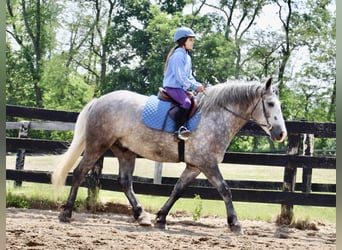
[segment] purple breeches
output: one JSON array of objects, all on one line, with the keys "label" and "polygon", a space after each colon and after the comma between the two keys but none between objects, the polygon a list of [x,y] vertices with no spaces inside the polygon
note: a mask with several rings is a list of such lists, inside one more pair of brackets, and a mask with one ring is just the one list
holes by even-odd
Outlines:
[{"label": "purple breeches", "polygon": [[175,88],[165,87],[166,93],[183,108],[186,109],[190,109],[191,105],[191,101],[189,97],[187,96],[185,91],[183,89],[179,88]]}]

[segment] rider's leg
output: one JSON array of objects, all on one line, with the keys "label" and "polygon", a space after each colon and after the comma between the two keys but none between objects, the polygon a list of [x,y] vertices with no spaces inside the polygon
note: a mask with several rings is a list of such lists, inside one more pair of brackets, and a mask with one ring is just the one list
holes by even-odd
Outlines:
[{"label": "rider's leg", "polygon": [[167,87],[165,89],[167,93],[173,100],[179,104],[179,106],[175,114],[176,130],[176,134],[179,139],[183,140],[187,140],[190,134],[190,132],[186,127],[185,125],[189,109],[190,109],[191,105],[191,101],[184,90],[180,88],[171,88]]},{"label": "rider's leg", "polygon": [[186,121],[188,113],[189,110],[178,106],[177,111],[175,114],[176,119],[175,123],[176,125],[176,129],[177,137],[182,140],[187,140],[191,133],[186,127]]}]

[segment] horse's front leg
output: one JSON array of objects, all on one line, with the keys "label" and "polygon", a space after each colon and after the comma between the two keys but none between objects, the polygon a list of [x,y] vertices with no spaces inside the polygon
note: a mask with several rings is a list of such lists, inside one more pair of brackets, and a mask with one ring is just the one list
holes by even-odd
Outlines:
[{"label": "horse's front leg", "polygon": [[162,229],[165,229],[166,225],[166,217],[168,214],[174,203],[180,198],[183,191],[200,173],[200,171],[198,168],[191,166],[188,163],[187,165],[174,187],[172,192],[169,198],[157,214],[155,227]]},{"label": "horse's front leg", "polygon": [[242,229],[237,217],[234,207],[233,207],[231,190],[226,182],[223,178],[221,173],[218,167],[218,165],[214,165],[213,167],[203,169],[202,171],[208,179],[211,184],[217,189],[223,199],[225,203],[227,215],[227,222],[229,226],[231,231],[238,234],[243,234]]}]

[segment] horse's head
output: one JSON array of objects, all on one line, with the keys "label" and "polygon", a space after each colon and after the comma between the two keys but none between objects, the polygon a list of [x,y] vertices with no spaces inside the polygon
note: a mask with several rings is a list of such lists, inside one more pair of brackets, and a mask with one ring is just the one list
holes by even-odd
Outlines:
[{"label": "horse's head", "polygon": [[277,85],[272,85],[272,77],[266,83],[260,99],[252,114],[252,119],[256,121],[268,135],[270,135],[271,139],[277,142],[281,142],[285,139],[287,135],[287,131],[282,113],[281,106],[279,99],[279,93]]}]

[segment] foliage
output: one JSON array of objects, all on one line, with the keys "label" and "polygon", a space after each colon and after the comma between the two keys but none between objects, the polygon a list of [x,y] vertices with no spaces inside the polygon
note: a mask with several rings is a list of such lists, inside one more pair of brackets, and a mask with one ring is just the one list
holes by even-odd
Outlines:
[{"label": "foliage", "polygon": [[228,151],[235,152],[277,152],[284,153],[286,149],[286,147],[285,142],[281,143],[273,144],[268,137],[260,137],[240,136],[236,136],[233,140],[228,150]]},{"label": "foliage", "polygon": [[316,138],[315,141],[315,155],[332,155],[336,156],[336,139],[328,138]]},{"label": "foliage", "polygon": [[206,84],[214,84],[224,82],[234,74],[234,55],[233,57],[234,45],[230,41],[225,38],[223,34],[219,33],[215,33],[204,37],[201,40],[199,46],[197,46],[201,49],[196,49],[194,53],[194,63],[196,66],[196,77]]},{"label": "foliage", "polygon": [[124,89],[144,94],[148,88],[149,87],[147,83],[145,81],[144,75],[140,70],[140,69],[133,70],[127,67],[122,67],[119,71],[114,73],[114,72],[109,73],[109,76],[110,80],[107,84],[103,89],[102,92],[105,93],[110,92],[116,90]]},{"label": "foliage", "polygon": [[[41,80],[41,76],[43,72],[42,67],[43,63],[47,59],[55,45],[55,33],[54,26],[57,25],[57,17],[61,10],[59,4],[57,4],[55,0],[45,1],[31,1],[7,1],[7,18],[6,29],[11,38],[17,46],[18,56],[28,76],[31,78],[29,82],[24,82],[26,89],[34,90],[33,95],[35,103],[38,107],[43,107],[42,92],[39,86],[38,86]],[[8,44],[7,49],[13,49]],[[34,86],[30,88],[30,84]]]},{"label": "foliage", "polygon": [[7,43],[6,58],[7,68],[6,83],[6,101],[8,104],[12,104],[26,106],[35,106],[35,99],[33,89],[33,84],[30,84],[33,80],[28,69],[27,69],[25,61],[22,57],[20,51],[12,51]]},{"label": "foliage", "polygon": [[203,210],[203,201],[201,199],[200,195],[196,194],[194,198],[194,209],[192,213],[193,220],[196,221],[201,217]]},{"label": "foliage", "polygon": [[39,86],[43,91],[43,100],[46,108],[61,110],[76,111],[80,111],[86,102],[87,102],[92,98],[91,93],[92,87],[84,83],[81,76],[76,72],[72,72],[69,68],[65,66],[65,59],[61,56],[56,55],[44,64],[44,72]]},{"label": "foliage", "polygon": [[[7,1],[7,14],[6,31],[8,36],[6,50],[7,59],[6,102],[12,104],[75,111],[79,111],[92,97],[99,96],[114,90],[126,89],[148,95],[155,94],[162,83],[164,62],[169,51],[174,45],[172,37],[175,30],[180,26],[190,26],[198,35],[192,55],[194,74],[197,80],[205,84],[216,84],[230,78],[239,78],[249,80],[260,80],[272,76],[280,85],[280,94],[285,120],[304,120],[322,122],[335,122],[336,102],[336,14],[334,0],[315,1],[311,0],[289,1],[218,1],[215,5],[205,0],[149,1],[145,0],[125,1],[107,1],[103,0],[85,1],[31,1]],[[262,138],[242,138],[233,141],[230,150],[278,150],[283,148],[283,144],[275,145]],[[279,29],[259,28],[260,17],[270,5],[275,12],[266,14],[281,25]],[[325,151],[334,146],[334,141],[321,139],[315,145]],[[71,135],[64,135],[48,132],[37,132],[35,136],[67,138]],[[302,54],[307,55],[308,60],[302,61]]]},{"label": "foliage", "polygon": [[[27,183],[23,183],[24,187],[18,188],[6,189],[6,207],[18,207],[42,209],[58,209],[62,201],[55,200],[52,196],[53,191],[47,184]],[[235,202],[235,208],[238,213],[240,220],[248,219],[251,220],[261,220],[270,222],[274,221],[280,210],[280,205],[276,204],[247,203],[245,202]],[[294,206],[295,221],[307,221],[311,220],[323,222],[336,223],[336,208],[304,206]],[[226,217],[225,203],[220,200],[201,200],[203,207],[201,211],[201,216],[213,216]],[[148,195],[138,195],[139,200],[144,206],[146,210],[156,214],[160,208],[168,198]],[[194,210],[194,198],[190,199],[180,198],[175,204],[169,214],[177,214],[181,213],[191,216]],[[102,201],[109,201],[114,202],[117,206],[121,204],[127,204],[127,199],[122,192],[105,191],[101,190],[101,195]],[[81,188],[76,199],[75,208],[80,211],[84,211],[86,207],[86,197],[87,193],[85,188]],[[68,188],[65,188],[65,195],[64,200],[68,193]],[[7,186],[13,184],[13,182],[7,182]],[[11,201],[16,200],[15,203]]]},{"label": "foliage", "polygon": [[[9,185],[13,185],[13,181],[9,181],[5,184],[7,185],[6,192],[6,207],[28,208],[49,209],[59,209],[61,201],[56,199],[53,195],[53,189],[51,185],[41,184],[31,184],[23,183],[23,187],[9,187]],[[84,192],[81,192],[76,199],[75,204],[75,209],[79,209],[84,210],[87,205],[87,201]],[[65,196],[67,193],[65,191]]]},{"label": "foliage", "polygon": [[25,208],[29,208],[29,203],[26,199],[14,194],[11,192],[7,192],[6,197],[6,207],[14,207]]}]

